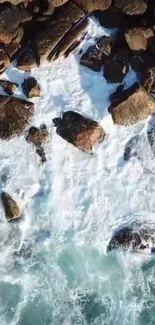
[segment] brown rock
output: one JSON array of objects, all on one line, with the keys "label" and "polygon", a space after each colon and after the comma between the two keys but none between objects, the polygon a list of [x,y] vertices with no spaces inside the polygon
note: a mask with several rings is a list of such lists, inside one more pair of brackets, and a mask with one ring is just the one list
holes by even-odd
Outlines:
[{"label": "brown rock", "polygon": [[141,79],[141,82],[144,88],[149,92],[155,93],[155,67],[152,67],[145,71]]},{"label": "brown rock", "polygon": [[38,55],[40,58],[40,62],[42,62],[48,58],[50,59],[50,52],[51,54],[52,52],[51,57],[52,58],[56,50],[57,52],[59,48],[59,41],[63,42],[62,41],[62,40],[65,35],[69,30],[73,31],[73,27],[75,23],[79,21],[84,15],[84,12],[74,4],[70,2],[66,2],[68,3],[64,4],[55,16],[55,19],[49,20],[47,23],[46,28],[42,29],[42,31],[37,34],[36,39],[36,43]]},{"label": "brown rock", "polygon": [[80,114],[76,112],[70,111],[68,111],[63,114],[62,118],[56,118],[53,120],[54,124],[57,128],[56,130],[57,134],[67,141],[75,146],[79,149],[83,151],[88,152],[95,146],[101,142],[104,138],[105,137],[105,133],[103,129],[97,122],[84,117]]},{"label": "brown rock", "polygon": [[7,193],[6,192],[2,192],[1,197],[4,208],[6,218],[8,222],[10,222],[16,219],[19,219],[21,216],[21,212],[15,200],[13,200],[11,196]]},{"label": "brown rock", "polygon": [[34,77],[30,77],[26,79],[24,79],[24,81],[21,86],[24,93],[26,97],[30,98],[35,97],[40,97],[40,86],[37,81]]},{"label": "brown rock", "polygon": [[18,7],[9,6],[5,4],[3,6],[2,4],[0,15],[0,42],[7,44],[11,43],[14,37],[15,38],[17,34],[17,30],[20,23],[20,12],[18,8]]},{"label": "brown rock", "polygon": [[147,3],[143,0],[114,0],[113,2],[115,7],[116,7],[122,10],[125,14],[134,15],[139,15],[145,13],[147,8]]},{"label": "brown rock", "polygon": [[109,59],[109,60],[105,62],[104,67],[104,77],[108,82],[115,83],[122,83],[123,80],[127,73],[128,73],[129,69],[129,65],[125,63],[121,62],[114,61],[113,59]]},{"label": "brown rock", "polygon": [[13,97],[4,96],[0,95],[0,109],[1,113],[0,118],[0,138],[3,139],[9,139],[14,136],[20,135],[29,123],[33,115],[34,108],[34,104],[30,102]]},{"label": "brown rock", "polygon": [[32,143],[37,146],[39,146],[43,144],[48,142],[49,138],[49,133],[47,129],[45,128],[47,127],[41,128],[32,127],[29,129],[29,133],[26,139],[27,141]]},{"label": "brown rock", "polygon": [[150,115],[155,112],[155,101],[151,95],[141,86],[137,83],[136,83],[129,88],[121,93],[117,100],[114,101],[108,109],[112,116],[114,123],[121,125],[129,125],[137,123],[145,119]]},{"label": "brown rock", "polygon": [[19,27],[16,32],[16,37],[11,41],[14,43],[18,43],[16,44],[20,43],[24,35],[24,31],[23,27]]},{"label": "brown rock", "polygon": [[0,51],[0,73],[2,73],[10,64],[10,60],[7,54],[3,48],[1,46]]},{"label": "brown rock", "polygon": [[17,84],[6,80],[0,80],[0,85],[8,95],[12,95],[16,90],[18,86]]},{"label": "brown rock", "polygon": [[[9,2],[14,5],[16,6],[23,2],[25,2],[25,0],[7,0],[7,2]],[[0,0],[0,3],[2,3],[6,2],[6,0]],[[30,2],[34,0],[32,0],[27,0],[27,2]]]},{"label": "brown rock", "polygon": [[142,28],[136,28],[132,29],[125,33],[125,38],[127,43],[131,50],[135,51],[139,51],[141,50],[145,51],[150,47],[153,40],[154,40],[154,36],[153,29],[151,28],[146,28],[140,27]]},{"label": "brown rock", "polygon": [[52,2],[53,7],[58,7],[63,5],[69,0],[50,0],[51,4]]},{"label": "brown rock", "polygon": [[112,2],[112,0],[87,0],[89,1],[83,0],[74,0],[73,2],[77,4],[80,8],[86,12],[92,12],[96,10],[105,10],[109,8]]}]

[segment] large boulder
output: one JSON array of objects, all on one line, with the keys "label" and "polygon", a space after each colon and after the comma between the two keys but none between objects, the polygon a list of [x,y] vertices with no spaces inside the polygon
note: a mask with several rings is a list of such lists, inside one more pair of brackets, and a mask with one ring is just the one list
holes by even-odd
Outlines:
[{"label": "large boulder", "polygon": [[154,251],[155,239],[155,228],[150,228],[136,227],[127,227],[129,226],[116,230],[111,239],[108,246],[108,251],[113,251],[111,250],[118,249],[129,250],[132,252],[142,252],[146,249],[150,249]]},{"label": "large boulder", "polygon": [[0,138],[3,139],[9,139],[14,136],[19,135],[20,135],[29,123],[33,115],[34,109],[34,104],[30,102],[13,97],[9,97],[0,95],[0,108],[1,112],[0,119]]},{"label": "large boulder", "polygon": [[15,200],[13,200],[11,196],[7,193],[6,192],[2,192],[1,197],[4,208],[6,218],[8,222],[9,222],[19,219],[21,216],[21,212],[18,206],[18,205]]},{"label": "large boulder", "polygon": [[17,36],[18,32],[18,28],[20,23],[20,12],[17,6],[10,6],[6,4],[3,5],[1,5],[0,10],[0,42],[7,44],[11,43],[13,39]]},{"label": "large boulder", "polygon": [[153,97],[139,84],[136,81],[131,87],[119,94],[118,98],[113,101],[108,109],[112,116],[114,123],[121,125],[129,125],[137,123],[147,118],[150,114],[155,113],[155,101]]},{"label": "large boulder", "polygon": [[112,2],[112,0],[74,0],[73,2],[77,4],[77,6],[78,6],[87,13],[90,12],[92,12],[96,10],[105,10],[109,8]]},{"label": "large boulder", "polygon": [[143,0],[114,0],[113,2],[115,7],[116,7],[122,10],[125,14],[132,15],[137,15],[144,14],[146,12],[147,8],[147,3]]},{"label": "large boulder", "polygon": [[134,28],[126,32],[125,35],[126,42],[127,42],[130,49],[134,51],[139,51],[141,50],[146,51],[151,45],[154,40],[154,33],[152,28],[146,28],[143,27],[139,28]]},{"label": "large boulder", "polygon": [[61,137],[81,150],[87,152],[91,151],[93,147],[100,143],[104,138],[105,137],[105,133],[102,127],[97,122],[82,116],[82,115],[76,112],[72,111],[68,111],[63,114],[62,118],[56,118],[53,120],[54,124],[57,128],[56,130],[57,134],[61,136]]}]

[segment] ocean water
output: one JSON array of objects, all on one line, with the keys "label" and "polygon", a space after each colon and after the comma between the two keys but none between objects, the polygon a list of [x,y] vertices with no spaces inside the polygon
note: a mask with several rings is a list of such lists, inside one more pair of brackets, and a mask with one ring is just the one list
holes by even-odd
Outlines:
[{"label": "ocean water", "polygon": [[[31,124],[37,126],[45,122],[50,132],[50,139],[45,148],[47,162],[42,166],[33,146],[25,141],[27,129],[21,137],[7,141],[0,141],[0,181],[1,190],[8,191],[17,201],[22,208],[23,218],[20,224],[7,224],[1,202],[0,206],[0,325],[132,325],[155,325],[155,262],[154,257],[147,254],[132,254],[119,252],[112,254],[107,254],[107,245],[115,229],[125,223],[139,222],[154,225],[155,212],[154,187],[155,182],[154,161],[147,140],[146,131],[149,126],[150,120],[131,127],[115,126],[107,110],[109,103],[109,95],[116,89],[117,85],[108,84],[103,77],[103,72],[95,73],[79,65],[78,50],[74,55],[70,55],[68,59],[61,59],[52,64],[48,64],[32,71],[31,75],[36,77],[41,86],[41,97],[33,100],[35,104],[35,115]],[[72,109],[96,120],[102,125],[107,134],[105,139],[92,155],[81,152],[66,142],[57,135],[53,126],[52,119],[60,116],[64,111]],[[124,149],[128,141],[138,133],[140,140],[140,159],[134,157],[126,163],[123,158]],[[97,22],[90,20],[89,33],[90,38],[83,41],[80,48],[84,49],[94,42],[96,36],[115,32],[102,29]],[[3,77],[21,84],[26,75],[12,66]],[[131,69],[124,80],[126,87],[132,84],[137,77]],[[23,97],[20,87],[15,96]]]}]

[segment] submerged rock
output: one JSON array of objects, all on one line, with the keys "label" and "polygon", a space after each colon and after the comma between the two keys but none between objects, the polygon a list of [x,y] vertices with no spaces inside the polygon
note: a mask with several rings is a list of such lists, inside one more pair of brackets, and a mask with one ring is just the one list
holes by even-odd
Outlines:
[{"label": "submerged rock", "polygon": [[46,143],[48,142],[49,138],[49,134],[48,130],[47,130],[45,125],[42,125],[40,128],[32,127],[29,129],[29,133],[26,139],[27,141],[34,144],[36,148],[36,152],[40,157],[41,158],[41,162],[44,163],[46,161],[46,157],[44,149],[42,146]]},{"label": "submerged rock", "polygon": [[0,95],[0,108],[1,112],[0,119],[0,138],[3,139],[9,139],[14,136],[20,135],[25,128],[29,123],[33,115],[34,109],[34,104],[30,102],[13,97],[4,96]]},{"label": "submerged rock", "polygon": [[139,251],[139,252],[144,250],[147,249],[154,249],[155,241],[155,229],[147,227],[146,228],[140,227],[141,228],[133,227],[125,227],[117,230],[112,237],[109,243],[108,247],[108,251],[110,251],[116,249],[122,249],[129,250],[133,252]]},{"label": "submerged rock", "polygon": [[108,110],[112,115],[113,122],[120,125],[129,125],[137,123],[142,120],[146,119],[147,117],[153,113],[155,113],[155,101],[151,95],[140,85],[136,82],[129,88],[120,93],[117,100],[113,101],[111,105]]},{"label": "submerged rock", "polygon": [[16,90],[18,86],[16,83],[5,80],[0,80],[0,85],[8,95],[12,95]]},{"label": "submerged rock", "polygon": [[107,60],[104,65],[104,76],[107,81],[113,83],[122,83],[123,80],[127,73],[128,73],[129,69],[129,64],[128,64],[121,62],[113,61],[113,59]]},{"label": "submerged rock", "polygon": [[11,196],[7,193],[6,192],[2,192],[1,197],[4,208],[6,218],[8,222],[12,221],[16,219],[19,219],[21,217],[21,213],[19,208],[15,200],[13,200]]},{"label": "submerged rock", "polygon": [[88,152],[95,146],[101,142],[104,138],[105,137],[105,133],[102,127],[97,122],[82,116],[82,115],[76,112],[70,111],[64,112],[62,118],[56,118],[52,120],[57,128],[56,131],[58,135],[59,135],[64,139],[75,146],[79,149],[83,151]]},{"label": "submerged rock", "polygon": [[36,97],[40,97],[40,93],[41,89],[40,86],[37,81],[34,77],[30,77],[26,79],[24,79],[24,81],[21,86],[24,94],[25,94],[25,96],[29,98]]}]

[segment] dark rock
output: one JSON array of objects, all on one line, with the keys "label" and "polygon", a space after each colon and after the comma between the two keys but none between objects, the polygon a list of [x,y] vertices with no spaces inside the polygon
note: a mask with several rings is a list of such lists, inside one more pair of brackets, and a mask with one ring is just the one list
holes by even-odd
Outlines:
[{"label": "dark rock", "polygon": [[137,157],[138,155],[138,142],[139,144],[140,136],[138,135],[134,136],[128,141],[128,142],[125,147],[124,154],[124,160],[127,161],[132,157]]},{"label": "dark rock", "polygon": [[129,65],[125,63],[121,62],[113,61],[113,59],[109,59],[109,60],[105,62],[104,67],[104,76],[107,81],[113,83],[122,83],[123,80],[127,73],[128,73],[129,69]]},{"label": "dark rock", "polygon": [[124,45],[120,46],[116,48],[115,49],[116,53],[115,51],[116,55],[115,53],[115,60],[118,62],[122,63],[126,63],[130,61],[131,53],[130,49],[128,48],[129,47]]},{"label": "dark rock", "polygon": [[0,73],[2,73],[10,64],[10,59],[5,50],[1,47],[0,48]]},{"label": "dark rock", "polygon": [[123,28],[124,24],[124,16],[122,12],[118,9],[112,6],[105,11],[99,11],[95,13],[95,15],[98,19],[101,25],[106,28]]},{"label": "dark rock", "polygon": [[155,245],[155,231],[154,229],[144,228],[137,228],[137,229],[133,227],[124,227],[124,228],[117,230],[112,237],[109,243],[108,247],[108,251],[110,251],[116,249],[130,250],[132,252],[136,252],[151,248]]},{"label": "dark rock", "polygon": [[36,97],[40,97],[40,90],[41,92],[40,86],[37,81],[34,77],[30,77],[26,79],[24,79],[24,81],[21,86],[24,94],[25,94],[25,96],[29,98]]},{"label": "dark rock", "polygon": [[134,15],[140,15],[146,12],[147,7],[147,3],[143,0],[114,0],[113,2],[114,6],[122,10],[125,14]]},{"label": "dark rock", "polygon": [[153,67],[148,69],[144,72],[144,73],[141,78],[141,82],[144,88],[149,92],[155,93],[155,67]]},{"label": "dark rock", "polygon": [[31,20],[32,18],[32,17],[31,13],[22,6],[21,6],[19,7],[18,7],[20,11],[20,22],[23,23],[24,23]]},{"label": "dark rock", "polygon": [[120,125],[129,125],[137,123],[142,120],[146,119],[150,114],[155,113],[155,101],[151,95],[141,86],[137,83],[136,83],[129,88],[121,93],[117,100],[114,101],[109,108],[109,111],[112,115],[113,122]]},{"label": "dark rock", "polygon": [[33,68],[34,68],[38,65],[37,62],[36,54],[34,53],[33,49],[29,48],[27,48],[19,57],[17,60],[17,68],[20,70],[29,71]]},{"label": "dark rock", "polygon": [[34,108],[34,104],[30,102],[13,97],[4,96],[0,95],[0,108],[1,112],[0,119],[0,138],[3,139],[9,139],[14,136],[20,135],[29,123],[33,115]]},{"label": "dark rock", "polygon": [[18,43],[10,43],[12,44],[5,45],[5,51],[10,59],[11,62],[13,57],[15,54],[16,54],[20,47],[20,44]]},{"label": "dark rock", "polygon": [[21,42],[24,35],[24,31],[23,27],[19,27],[16,32],[16,35],[12,41],[12,43],[13,43],[17,44]]},{"label": "dark rock", "polygon": [[112,0],[87,0],[89,1],[83,0],[74,0],[74,4],[75,2],[80,8],[86,12],[86,13],[95,11],[96,10],[105,10],[109,8],[112,2]]},{"label": "dark rock", "polygon": [[18,86],[17,84],[6,80],[0,80],[0,85],[8,95],[12,95],[16,90]]},{"label": "dark rock", "polygon": [[124,84],[122,84],[118,86],[115,92],[113,92],[110,96],[110,101],[113,102],[116,100],[117,102],[118,99],[122,94],[124,88]]},{"label": "dark rock", "polygon": [[154,40],[154,33],[152,28],[146,28],[140,27],[142,28],[135,28],[130,30],[125,33],[125,37],[126,41],[127,42],[130,49],[134,51],[139,51],[141,50],[146,51],[151,45],[151,44]]},{"label": "dark rock", "polygon": [[46,162],[46,157],[44,149],[40,146],[39,145],[36,149],[36,153],[38,154],[41,159],[42,164],[43,163]]},{"label": "dark rock", "polygon": [[51,15],[54,13],[55,8],[52,1],[50,0],[48,0],[46,3],[46,5],[43,9],[43,15],[48,15],[46,16]]},{"label": "dark rock", "polygon": [[6,218],[8,222],[10,222],[16,219],[19,219],[21,217],[21,213],[19,208],[17,204],[8,193],[4,192],[2,192],[1,197],[4,208]]},{"label": "dark rock", "polygon": [[143,52],[136,55],[133,55],[130,61],[130,64],[133,70],[135,70],[137,72],[141,72],[141,73],[145,71],[147,69],[155,65],[155,60],[151,55],[146,52]]},{"label": "dark rock", "polygon": [[84,117],[80,114],[76,112],[70,111],[66,111],[63,115],[62,119],[54,119],[53,121],[57,128],[56,132],[59,135],[64,139],[75,146],[79,149],[86,152],[90,151],[95,146],[101,142],[104,138],[105,137],[105,133],[103,129],[97,122]]}]

